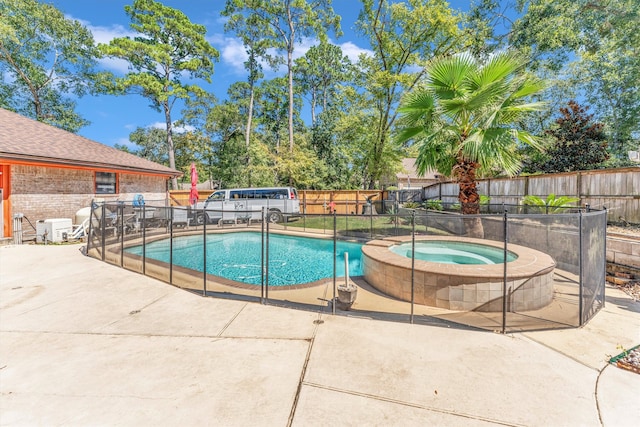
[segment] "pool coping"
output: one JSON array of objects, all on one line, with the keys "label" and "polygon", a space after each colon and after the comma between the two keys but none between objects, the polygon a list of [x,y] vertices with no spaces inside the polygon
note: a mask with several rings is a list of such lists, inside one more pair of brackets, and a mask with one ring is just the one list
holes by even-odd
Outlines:
[{"label": "pool coping", "polygon": [[[364,255],[386,265],[411,269],[413,261],[416,271],[426,272],[454,276],[465,276],[472,272],[475,277],[491,279],[502,279],[504,275],[504,264],[486,264],[464,265],[432,262],[409,258],[396,254],[389,250],[389,247],[403,243],[411,242],[412,236],[397,236],[383,239],[373,240],[364,245],[362,249]],[[532,275],[540,275],[552,271],[557,265],[551,256],[539,251],[519,245],[507,244],[507,250],[517,254],[518,258],[507,263],[507,268],[510,278],[518,279],[528,277]],[[504,242],[466,237],[440,236],[416,236],[415,242],[426,240],[433,241],[449,241],[473,243],[504,249]]]}]

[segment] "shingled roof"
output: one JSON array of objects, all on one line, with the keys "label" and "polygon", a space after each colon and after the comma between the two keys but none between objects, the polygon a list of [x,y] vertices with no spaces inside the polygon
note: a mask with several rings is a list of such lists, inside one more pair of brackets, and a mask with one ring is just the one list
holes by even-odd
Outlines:
[{"label": "shingled roof", "polygon": [[148,173],[167,176],[179,176],[183,173],[167,167],[55,127],[20,115],[10,111],[0,108],[0,160],[4,160],[55,165],[75,166],[103,170],[122,171],[136,173]]}]

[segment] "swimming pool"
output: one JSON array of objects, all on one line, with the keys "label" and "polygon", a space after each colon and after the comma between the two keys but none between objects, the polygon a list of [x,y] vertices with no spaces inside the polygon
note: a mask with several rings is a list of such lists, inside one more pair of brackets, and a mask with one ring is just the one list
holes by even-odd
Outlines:
[{"label": "swimming pool", "polygon": [[[282,286],[302,284],[333,277],[333,240],[302,237],[277,234],[269,234],[269,286]],[[207,235],[207,273],[247,284],[261,285],[261,255],[262,235],[256,232],[232,232],[211,234]],[[203,255],[203,235],[177,237],[173,239],[173,264],[198,271],[203,271],[204,260]],[[337,241],[337,259],[336,272],[338,277],[345,277],[344,252],[348,252],[349,262],[349,276],[362,276],[361,255],[361,243]],[[170,243],[168,239],[146,243],[145,257],[168,263],[170,259]],[[129,254],[142,255],[142,245],[125,249]]]}]

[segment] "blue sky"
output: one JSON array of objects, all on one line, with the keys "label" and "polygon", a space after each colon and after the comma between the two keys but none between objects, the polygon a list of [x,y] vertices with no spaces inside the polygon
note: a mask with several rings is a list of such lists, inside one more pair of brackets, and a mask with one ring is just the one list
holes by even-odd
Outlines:
[{"label": "blue sky", "polygon": [[[112,146],[117,143],[123,145],[129,145],[129,134],[139,127],[156,126],[164,126],[164,115],[149,106],[149,102],[140,95],[114,96],[103,95],[99,96],[86,96],[77,100],[77,112],[92,123],[80,130],[79,134],[93,140]],[[220,14],[226,0],[164,0],[165,5],[182,10],[193,22],[207,26],[207,40],[220,52],[220,60],[215,65],[215,72],[210,85],[201,80],[200,84],[220,99],[225,99],[227,88],[233,83],[247,78],[243,67],[244,49],[240,42],[230,34],[224,34],[224,22]],[[124,10],[125,5],[132,4],[132,0],[49,0],[59,9],[69,17],[79,20],[92,31],[96,42],[107,43],[115,37],[134,36],[129,26],[130,21]],[[333,0],[334,11],[342,17],[342,35],[338,40],[331,35],[331,42],[340,46],[343,50],[344,54],[355,60],[360,53],[365,52],[370,48],[367,40],[359,37],[354,31],[354,23],[358,16],[361,4],[359,0]],[[126,63],[122,61],[103,60],[100,66],[117,73],[126,73]],[[311,45],[315,44],[315,40],[306,40],[296,48],[296,56],[302,56]],[[469,1],[458,0],[450,3],[455,9],[468,8]],[[180,118],[180,109],[178,105],[172,112],[175,119]],[[285,68],[281,66],[279,74],[285,73]],[[273,77],[273,73],[266,72],[266,77]]]}]

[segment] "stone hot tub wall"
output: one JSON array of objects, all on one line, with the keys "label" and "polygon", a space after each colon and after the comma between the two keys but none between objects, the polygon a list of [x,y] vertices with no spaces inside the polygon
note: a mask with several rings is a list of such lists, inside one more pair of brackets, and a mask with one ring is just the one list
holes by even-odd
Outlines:
[{"label": "stone hot tub wall", "polygon": [[[503,283],[503,264],[483,265],[456,265],[415,260],[414,287],[414,302],[420,304],[454,310],[475,311],[502,311]],[[554,290],[553,275],[556,264],[552,258],[544,253],[521,246],[509,244],[508,250],[517,254],[519,258],[507,264],[507,286],[508,292],[507,311],[523,311],[534,310],[545,306],[551,302]],[[405,301],[411,301],[411,259],[391,252],[389,246],[410,241],[411,237],[395,237],[382,240],[373,240],[363,247],[363,267],[365,280],[375,288],[384,293]],[[504,243],[477,239],[452,237],[421,236],[415,241],[439,240],[465,242],[488,245],[502,248]]]}]

